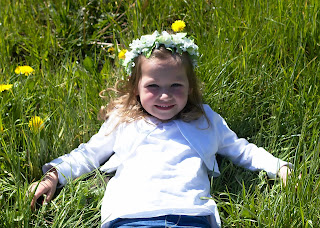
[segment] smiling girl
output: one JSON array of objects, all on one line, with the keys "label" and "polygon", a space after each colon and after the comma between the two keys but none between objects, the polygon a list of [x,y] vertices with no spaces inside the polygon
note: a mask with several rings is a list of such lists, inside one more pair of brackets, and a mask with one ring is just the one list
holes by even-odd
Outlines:
[{"label": "smiling girl", "polygon": [[220,154],[227,157],[236,164],[251,170],[265,170],[272,179],[278,174],[284,182],[290,172],[290,164],[275,157],[263,149],[240,138],[229,128],[223,118],[202,102],[196,76],[193,69],[198,55],[198,47],[183,33],[172,34],[156,32],[133,41],[123,63],[129,76],[123,87],[115,89],[121,94],[100,112],[105,121],[98,133],[91,138],[89,142],[82,144],[75,150],[44,165],[42,170],[47,174],[43,180],[32,185],[30,190],[35,191],[31,204],[32,208],[37,200],[42,194],[47,194],[47,201],[51,200],[58,183],[64,185],[70,180],[99,167],[103,171],[111,172],[115,171],[115,175],[107,185],[101,209],[102,227],[219,227],[221,224],[216,204],[210,195],[210,183],[208,175],[218,176],[220,174],[215,155]]}]

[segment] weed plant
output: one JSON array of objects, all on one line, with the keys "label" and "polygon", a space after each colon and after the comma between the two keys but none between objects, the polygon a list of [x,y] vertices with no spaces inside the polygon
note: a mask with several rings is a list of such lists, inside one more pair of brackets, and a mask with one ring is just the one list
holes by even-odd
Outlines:
[{"label": "weed plant", "polygon": [[[320,223],[319,173],[320,85],[320,64],[319,60],[320,46],[320,4],[318,0],[273,0],[269,1],[251,0],[205,0],[163,1],[83,0],[79,1],[61,0],[0,0],[0,84],[13,84],[12,89],[0,92],[0,227],[98,227],[100,223],[100,206],[106,183],[105,179],[108,175],[97,170],[73,181],[59,191],[52,202],[33,211],[29,207],[31,200],[25,196],[31,182],[42,178],[41,165],[59,156],[69,152],[83,142],[87,141],[99,128],[101,124],[97,119],[98,109],[107,102],[99,98],[99,91],[112,86],[125,72],[120,68],[117,53],[122,48],[126,48],[133,38],[155,31],[170,30],[171,23],[178,19],[186,21],[186,32],[193,36],[199,46],[201,54],[197,73],[202,83],[203,100],[224,117],[237,134],[266,149],[275,155],[294,164],[294,171],[285,188],[278,179],[270,181],[264,172],[250,172],[234,165],[228,160],[220,158],[221,176],[212,180],[212,197],[217,203],[224,227],[318,227]],[[37,132],[30,131],[28,124],[32,116],[40,116],[44,122],[44,129]],[[28,76],[15,73],[15,67],[30,65],[35,71]]]}]

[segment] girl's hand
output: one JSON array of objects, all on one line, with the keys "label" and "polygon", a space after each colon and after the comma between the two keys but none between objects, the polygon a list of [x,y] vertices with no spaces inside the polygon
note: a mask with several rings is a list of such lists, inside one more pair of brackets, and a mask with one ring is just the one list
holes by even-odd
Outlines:
[{"label": "girl's hand", "polygon": [[286,186],[287,180],[287,179],[290,175],[291,173],[291,169],[287,166],[283,166],[279,169],[278,174],[278,175],[282,181],[284,185],[285,186]]},{"label": "girl's hand", "polygon": [[34,193],[33,198],[31,202],[31,206],[32,210],[34,210],[36,202],[41,195],[46,195],[46,197],[42,204],[47,203],[53,198],[58,182],[58,174],[56,170],[57,169],[53,169],[49,172],[48,172],[41,182],[36,182],[32,183],[29,189],[28,195],[29,193],[29,195]]}]

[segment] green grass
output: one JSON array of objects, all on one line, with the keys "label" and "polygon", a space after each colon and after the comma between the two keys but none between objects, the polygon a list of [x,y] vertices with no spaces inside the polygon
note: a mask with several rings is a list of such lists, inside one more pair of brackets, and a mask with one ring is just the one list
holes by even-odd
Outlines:
[{"label": "green grass", "polygon": [[[105,175],[96,171],[89,177],[81,177],[63,188],[51,203],[35,211],[29,208],[30,201],[26,195],[29,184],[42,177],[41,167],[44,163],[70,151],[82,142],[86,142],[99,128],[101,124],[97,119],[98,109],[106,103],[98,97],[98,93],[113,84],[123,73],[116,54],[108,53],[109,46],[118,44],[122,47],[127,47],[131,40],[155,30],[170,30],[171,23],[180,18],[187,23],[186,31],[195,38],[201,53],[197,74],[203,83],[202,88],[205,102],[222,115],[237,134],[267,149],[273,154],[294,164],[296,169],[285,188],[277,180],[269,180],[264,172],[254,173],[235,166],[227,160],[221,159],[222,175],[212,181],[212,195],[218,205],[224,227],[317,227],[320,222],[319,202],[320,128],[320,64],[319,60],[320,46],[320,4],[318,0],[301,1],[297,0],[278,1],[243,0],[147,1],[85,0],[77,1],[1,0],[0,8],[0,84],[13,84],[12,90],[0,93],[0,145],[0,224],[4,227],[85,227],[100,226],[100,206],[105,186]],[[32,133],[27,125],[33,115],[39,115],[45,122],[45,128],[38,134]],[[13,72],[19,65],[29,65],[36,71],[29,76],[17,75]]]}]

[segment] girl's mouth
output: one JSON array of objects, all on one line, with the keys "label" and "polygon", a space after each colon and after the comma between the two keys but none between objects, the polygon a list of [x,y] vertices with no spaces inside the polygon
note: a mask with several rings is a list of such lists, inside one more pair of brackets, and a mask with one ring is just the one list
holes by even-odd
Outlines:
[{"label": "girl's mouth", "polygon": [[155,105],[156,108],[162,110],[169,110],[175,106],[173,105]]}]

